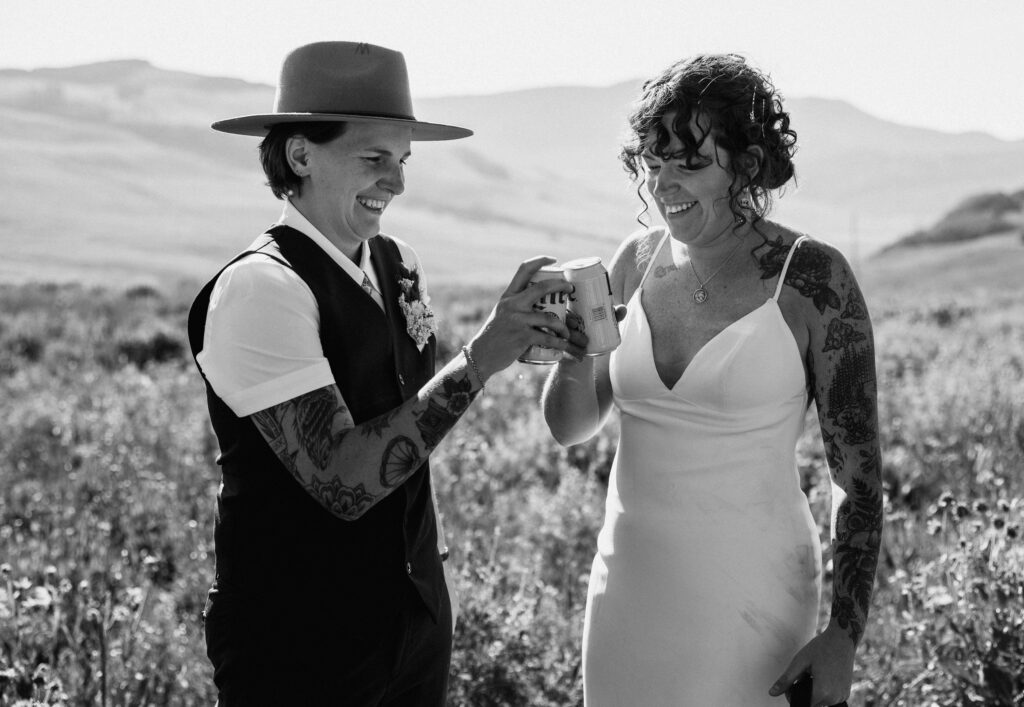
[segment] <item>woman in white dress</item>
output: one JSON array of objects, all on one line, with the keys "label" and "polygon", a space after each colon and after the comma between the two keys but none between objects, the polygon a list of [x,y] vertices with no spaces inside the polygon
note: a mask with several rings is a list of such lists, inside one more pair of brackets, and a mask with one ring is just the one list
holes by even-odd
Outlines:
[{"label": "woman in white dress", "polygon": [[[736,55],[712,55],[679,62],[646,83],[630,117],[631,137],[620,157],[635,179],[643,173],[650,196],[668,227],[647,228],[630,236],[617,251],[609,271],[616,300],[627,303],[620,347],[610,356],[558,362],[546,383],[543,402],[547,424],[562,445],[582,443],[597,432],[614,404],[621,414],[620,441],[609,481],[605,518],[590,579],[583,643],[585,700],[588,707],[777,705],[800,678],[812,677],[812,705],[834,705],[849,697],[855,649],[865,629],[883,524],[872,329],[864,301],[849,264],[835,248],[765,219],[773,192],[792,179],[796,134],[771,81]],[[815,402],[833,485],[834,578],[830,622],[817,634],[822,550],[796,467],[795,448],[810,402]]]}]

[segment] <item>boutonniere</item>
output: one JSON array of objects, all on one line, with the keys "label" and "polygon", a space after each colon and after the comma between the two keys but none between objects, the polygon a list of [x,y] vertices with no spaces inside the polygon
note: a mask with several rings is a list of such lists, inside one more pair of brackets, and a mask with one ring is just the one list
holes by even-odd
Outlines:
[{"label": "boutonniere", "polygon": [[407,332],[414,341],[421,352],[437,329],[436,319],[433,311],[429,305],[429,297],[422,292],[420,286],[420,275],[418,270],[409,268],[402,262],[399,266],[401,274],[398,281],[401,293],[398,299],[398,303],[407,323]]}]

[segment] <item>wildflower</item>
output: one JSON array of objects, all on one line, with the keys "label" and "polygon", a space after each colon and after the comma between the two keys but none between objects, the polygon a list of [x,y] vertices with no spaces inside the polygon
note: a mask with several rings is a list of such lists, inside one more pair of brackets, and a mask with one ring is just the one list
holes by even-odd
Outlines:
[{"label": "wildflower", "polygon": [[962,518],[966,517],[971,514],[970,509],[965,505],[961,504],[957,504],[955,511],[957,517]]},{"label": "wildflower", "polygon": [[49,590],[45,587],[40,586],[36,586],[31,588],[27,595],[23,601],[23,607],[29,610],[38,608],[38,609],[48,610],[53,603],[53,598]]},{"label": "wildflower", "polygon": [[927,531],[929,535],[937,535],[941,532],[942,528],[942,523],[934,519],[929,519],[927,522]]},{"label": "wildflower", "polygon": [[1017,525],[1007,526],[1006,533],[1008,538],[1012,539],[1016,539],[1019,534],[1019,528]]},{"label": "wildflower", "polygon": [[36,668],[32,676],[32,682],[37,685],[42,685],[46,683],[50,675],[50,666],[45,663],[41,663]]},{"label": "wildflower", "polygon": [[12,570],[12,566],[8,563],[4,562],[6,563],[0,564],[0,577],[7,578],[11,574]]},{"label": "wildflower", "polygon": [[998,516],[993,519],[993,526],[998,530],[1002,529],[1005,525],[1005,522],[1003,518]]},{"label": "wildflower", "polygon": [[979,500],[974,502],[973,506],[975,512],[980,513],[986,513],[989,509],[988,505],[985,501]]},{"label": "wildflower", "polygon": [[126,590],[126,597],[128,601],[128,605],[133,609],[137,608],[141,605],[145,595],[144,590],[140,587],[131,587]]},{"label": "wildflower", "polygon": [[955,500],[951,492],[947,490],[947,491],[942,492],[938,500],[938,503],[941,508],[946,508],[952,505],[955,501]]}]

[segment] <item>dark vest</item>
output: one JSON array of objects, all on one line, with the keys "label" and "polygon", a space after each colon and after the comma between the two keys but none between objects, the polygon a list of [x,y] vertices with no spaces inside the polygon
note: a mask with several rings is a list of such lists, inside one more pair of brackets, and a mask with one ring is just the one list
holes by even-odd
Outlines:
[{"label": "dark vest", "polygon": [[[427,463],[358,520],[346,521],[333,516],[299,486],[248,418],[238,418],[206,382],[208,408],[221,451],[217,460],[224,479],[218,498],[215,532],[217,592],[243,597],[254,612],[279,612],[282,626],[312,620],[330,625],[332,621],[374,620],[376,607],[391,612],[398,602],[420,599],[436,622],[444,586]],[[421,353],[406,331],[406,321],[398,305],[401,255],[395,242],[383,235],[368,240],[387,314],[319,246],[296,229],[278,225],[270,230],[290,268],[311,288],[319,308],[321,344],[338,387],[357,425],[398,407],[416,393],[433,376],[436,342],[433,337]],[[202,348],[206,315],[215,277],[199,292],[189,315],[189,338],[194,357]]]}]

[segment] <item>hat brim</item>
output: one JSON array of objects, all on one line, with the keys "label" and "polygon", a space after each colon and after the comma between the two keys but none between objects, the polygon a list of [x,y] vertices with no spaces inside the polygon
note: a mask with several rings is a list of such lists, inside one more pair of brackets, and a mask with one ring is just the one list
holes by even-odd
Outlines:
[{"label": "hat brim", "polygon": [[215,122],[210,126],[215,130],[227,133],[260,137],[266,136],[270,128],[279,124],[302,122],[343,122],[388,123],[412,126],[412,141],[438,141],[464,138],[473,135],[473,131],[460,127],[401,118],[352,114],[322,113],[273,113],[236,117]]}]

